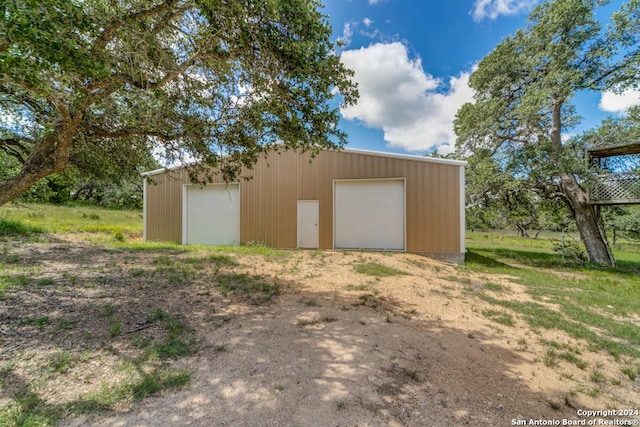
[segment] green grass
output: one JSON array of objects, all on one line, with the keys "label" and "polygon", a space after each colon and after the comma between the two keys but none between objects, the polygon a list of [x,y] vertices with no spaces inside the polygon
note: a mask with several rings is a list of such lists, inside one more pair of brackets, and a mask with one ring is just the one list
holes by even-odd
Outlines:
[{"label": "green grass", "polygon": [[259,276],[253,276],[246,273],[231,273],[227,274],[218,274],[214,283],[214,287],[220,291],[225,296],[232,294],[240,296],[256,304],[265,303],[269,301],[274,297],[280,294],[280,285],[277,283],[270,283],[265,281]]},{"label": "green grass", "polygon": [[569,261],[553,251],[552,242],[547,239],[525,239],[514,237],[499,238],[492,233],[470,233],[472,237],[470,241],[465,265],[460,267],[460,272],[466,271],[484,274],[500,274],[512,276],[514,281],[525,286],[527,292],[535,302],[524,303],[500,298],[506,291],[485,284],[485,290],[493,291],[492,296],[482,291],[477,292],[479,297],[497,306],[510,309],[534,328],[555,329],[566,331],[573,338],[586,340],[593,349],[605,351],[616,357],[624,355],[640,358],[640,328],[628,317],[640,314],[640,258],[637,253],[618,251],[615,256],[622,260],[616,268],[608,268],[597,265]]},{"label": "green grass", "polygon": [[43,233],[45,229],[40,226],[30,225],[24,223],[17,220],[15,220],[0,218],[0,235],[30,235],[38,233]]},{"label": "green grass", "polygon": [[482,315],[495,322],[503,325],[510,326],[514,326],[515,322],[512,315],[503,310],[494,310],[490,309],[488,310],[483,310]]},{"label": "green grass", "polygon": [[51,355],[48,367],[49,372],[61,373],[65,373],[69,370],[72,359],[72,355],[65,351],[61,351],[63,352],[58,352]]},{"label": "green grass", "polygon": [[18,391],[11,402],[0,409],[0,425],[5,426],[27,427],[54,426],[62,416],[66,416],[70,414],[97,413],[113,410],[119,402],[128,401],[137,401],[155,395],[164,390],[180,387],[188,383],[191,378],[191,372],[186,370],[161,366],[147,373],[138,371],[133,378],[116,384],[105,385],[97,392],[85,394],[75,401],[69,403],[54,405],[49,405],[35,392],[28,388]]},{"label": "green grass", "polygon": [[28,235],[36,233],[77,232],[97,232],[110,233],[112,240],[121,234],[123,241],[126,234],[142,234],[142,211],[127,211],[115,210],[86,206],[65,206],[38,204],[20,204],[10,203],[0,208],[0,234],[15,234]]},{"label": "green grass", "polygon": [[372,276],[380,278],[401,275],[406,275],[407,273],[400,270],[377,263],[372,262],[355,265],[355,269],[358,273]]}]

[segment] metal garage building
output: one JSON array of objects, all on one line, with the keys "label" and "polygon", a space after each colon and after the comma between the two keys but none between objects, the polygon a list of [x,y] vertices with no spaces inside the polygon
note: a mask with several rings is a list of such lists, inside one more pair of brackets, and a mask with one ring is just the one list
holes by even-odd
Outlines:
[{"label": "metal garage building", "polygon": [[339,151],[322,151],[313,159],[306,153],[301,154],[291,151],[270,154],[259,160],[253,169],[242,174],[253,176],[253,180],[226,184],[222,181],[202,187],[191,183],[186,169],[150,171],[144,174],[144,240],[174,241],[185,244],[242,244],[257,241],[276,248],[370,249],[410,251],[453,262],[463,262],[465,249],[464,184],[464,162],[443,159],[346,149]]}]

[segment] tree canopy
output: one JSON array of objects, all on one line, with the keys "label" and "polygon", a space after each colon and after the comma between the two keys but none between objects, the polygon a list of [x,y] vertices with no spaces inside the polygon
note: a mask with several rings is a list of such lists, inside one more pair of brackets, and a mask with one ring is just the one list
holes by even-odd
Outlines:
[{"label": "tree canopy", "polygon": [[532,11],[527,27],[508,37],[481,61],[470,79],[470,84],[475,91],[474,102],[466,104],[458,112],[455,123],[458,150],[464,155],[486,149],[509,175],[546,198],[561,198],[575,220],[591,261],[612,264],[613,259],[601,226],[599,210],[589,203],[584,185],[587,172],[582,138],[563,138],[563,134],[576,126],[581,120],[571,99],[580,91],[620,91],[640,85],[640,0],[627,0],[612,16],[605,27],[595,18],[595,9],[609,2],[601,0],[555,0],[543,2]]},{"label": "tree canopy", "polygon": [[0,182],[0,205],[14,199],[43,177],[63,170],[70,164],[95,174],[118,174],[148,160],[151,152],[169,162],[188,161],[194,163],[194,175],[214,165],[227,180],[237,179],[242,167],[250,167],[266,150],[293,149],[314,151],[343,146],[346,137],[338,128],[338,104],[330,102],[338,91],[344,104],[354,103],[358,93],[350,78],[353,73],[341,64],[330,39],[331,29],[318,0],[253,0],[231,1],[205,0],[83,0],[10,0],[4,3],[0,26],[0,151],[21,163],[15,174]]}]

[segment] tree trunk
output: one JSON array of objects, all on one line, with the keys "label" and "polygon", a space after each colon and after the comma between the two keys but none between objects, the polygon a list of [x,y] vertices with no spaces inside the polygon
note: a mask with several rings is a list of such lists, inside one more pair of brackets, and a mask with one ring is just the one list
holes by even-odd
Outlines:
[{"label": "tree trunk", "polygon": [[582,241],[585,247],[589,261],[610,266],[614,266],[615,261],[601,226],[601,221],[599,213],[594,206],[588,203],[588,199],[586,191],[579,185],[571,174],[564,174],[560,176],[562,193],[566,196],[565,200],[570,209],[573,214]]},{"label": "tree trunk", "polygon": [[[574,217],[582,241],[585,247],[589,261],[603,265],[614,266],[614,259],[603,231],[600,215],[594,206],[588,203],[588,197],[586,192],[575,179],[574,175],[568,171],[559,176],[560,182],[559,186],[561,191],[565,196],[564,200]],[[564,97],[554,94],[552,108],[552,119],[551,136],[552,148],[550,161],[556,162],[562,149],[562,107],[565,101]]]},{"label": "tree trunk", "polygon": [[76,123],[71,123],[71,126],[62,126],[62,131],[58,134],[49,136],[37,142],[22,167],[19,173],[8,180],[0,182],[0,207],[16,198],[25,192],[41,179],[54,173],[61,172],[68,164]]}]

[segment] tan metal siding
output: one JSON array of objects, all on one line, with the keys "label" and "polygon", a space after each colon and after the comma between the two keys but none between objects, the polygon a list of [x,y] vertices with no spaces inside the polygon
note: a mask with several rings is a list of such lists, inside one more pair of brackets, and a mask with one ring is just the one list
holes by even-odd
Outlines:
[{"label": "tan metal siding", "polygon": [[[240,237],[242,243],[259,242],[278,248],[296,248],[297,200],[319,200],[320,211],[319,234],[319,244],[321,248],[328,249],[333,247],[333,179],[406,178],[406,246],[408,251],[432,254],[460,252],[461,233],[460,214],[460,166],[434,163],[362,153],[323,151],[309,164],[309,154],[298,154],[294,152],[275,153],[259,160],[252,172],[243,171],[243,175],[253,175],[253,180],[241,182],[241,226]],[[170,172],[152,176],[157,185],[149,184],[147,194],[147,239],[181,241],[182,207],[182,184],[189,182],[185,170]]]},{"label": "tan metal siding", "polygon": [[178,170],[149,177],[147,182],[146,219],[146,236],[147,240],[156,241],[173,241],[181,244],[182,236],[182,187],[187,178],[184,170]]}]

